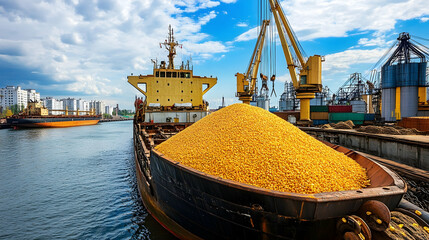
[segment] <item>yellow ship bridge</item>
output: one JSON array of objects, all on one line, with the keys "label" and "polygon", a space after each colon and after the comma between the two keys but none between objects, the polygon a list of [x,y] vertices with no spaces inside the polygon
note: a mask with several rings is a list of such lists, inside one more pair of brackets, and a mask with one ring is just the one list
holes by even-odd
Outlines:
[{"label": "yellow ship bridge", "polygon": [[[162,60],[159,65],[157,60],[151,60],[154,63],[153,74],[149,75],[128,76],[128,82],[143,94],[146,97],[140,101],[136,100],[136,115],[141,115],[143,121],[167,122],[171,121],[180,122],[191,122],[198,120],[207,114],[196,114],[198,117],[182,116],[184,110],[191,111],[203,111],[207,112],[208,103],[203,100],[203,95],[209,91],[217,82],[217,78],[209,77],[202,77],[193,75],[193,70],[190,65],[188,60],[186,64],[182,62],[179,68],[174,68],[174,58],[176,54],[176,47],[182,47],[175,39],[173,34],[173,30],[170,25],[168,39],[159,45],[165,47],[169,52],[168,56],[169,60],[168,65]],[[159,113],[164,111],[164,114],[156,114],[162,116],[154,116],[154,113]],[[145,114],[149,116],[144,117]]]}]

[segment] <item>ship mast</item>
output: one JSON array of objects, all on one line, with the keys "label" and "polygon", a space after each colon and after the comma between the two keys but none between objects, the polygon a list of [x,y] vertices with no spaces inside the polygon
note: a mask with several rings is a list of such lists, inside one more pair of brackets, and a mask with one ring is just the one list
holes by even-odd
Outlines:
[{"label": "ship mast", "polygon": [[164,43],[160,43],[160,45],[161,49],[163,44],[164,46],[169,52],[168,59],[169,57],[168,69],[174,69],[174,56],[176,55],[176,51],[175,47],[177,46],[182,47],[182,44],[179,44],[174,38],[174,33],[172,28],[170,24],[169,26],[169,30],[168,39],[166,39]]}]

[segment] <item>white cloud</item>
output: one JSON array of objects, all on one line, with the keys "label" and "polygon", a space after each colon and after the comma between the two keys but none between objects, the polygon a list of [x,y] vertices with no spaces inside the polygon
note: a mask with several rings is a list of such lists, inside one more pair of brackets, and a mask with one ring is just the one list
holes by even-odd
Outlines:
[{"label": "white cloud", "polygon": [[[369,30],[379,32],[384,32],[394,29],[395,24],[400,20],[406,20],[418,18],[422,21],[427,21],[428,17],[421,17],[429,15],[429,5],[426,0],[400,1],[378,0],[365,0],[355,1],[333,0],[306,1],[294,0],[289,0],[287,1],[281,1],[281,4],[290,24],[300,40],[310,40],[318,38],[331,37],[347,37],[353,30],[364,31]],[[245,41],[257,38],[257,34],[249,35],[247,31],[236,38],[240,41]],[[256,31],[254,28],[248,31]]]},{"label": "white cloud", "polygon": [[419,21],[423,22],[427,22],[429,19],[429,17],[423,17],[419,19],[421,20]]},{"label": "white cloud", "polygon": [[331,54],[325,55],[325,61],[323,64],[323,71],[327,74],[332,74],[338,72],[348,72],[353,64],[354,65],[364,63],[374,63],[378,61],[383,55],[387,49],[379,48],[369,50],[353,49],[342,52]]},{"label": "white cloud", "polygon": [[241,34],[235,38],[235,41],[238,42],[243,41],[247,41],[252,40],[257,38],[258,31],[258,27],[255,27]]},{"label": "white cloud", "polygon": [[221,0],[221,2],[228,3],[234,3],[238,0]]},{"label": "white cloud", "polygon": [[208,23],[210,20],[214,19],[217,15],[215,11],[211,11],[210,13],[205,15],[205,16],[199,18],[199,23],[200,25],[204,25]]},{"label": "white cloud", "polygon": [[[166,58],[166,51],[159,48],[159,42],[163,42],[167,33],[169,23],[174,28],[176,40],[184,43],[184,48],[178,54],[192,55],[196,59],[201,59],[213,57],[219,58],[230,49],[219,41],[209,41],[210,36],[200,31],[201,27],[217,17],[216,11],[206,11],[220,5],[220,1],[200,0],[125,0],[118,4],[114,0],[98,1],[94,0],[82,1],[69,0],[47,1],[37,1],[15,0],[14,1],[0,1],[0,59],[36,69],[42,74],[46,75],[58,83],[58,89],[90,94],[107,95],[119,94],[130,90],[124,75],[133,72],[137,74],[142,71],[152,68],[151,58]],[[225,3],[232,3],[236,1],[221,1]]]},{"label": "white cloud", "polygon": [[241,27],[248,27],[248,24],[244,22],[239,22],[239,24],[238,22],[236,26]]},{"label": "white cloud", "polygon": [[292,0],[294,1],[282,1],[282,5],[291,23],[299,38],[303,40],[325,37],[338,37],[347,36],[349,31],[356,30],[372,30],[382,32],[393,29],[398,20],[404,20],[416,18],[429,14],[429,6],[426,0],[400,1],[378,0],[342,1],[344,0],[328,0],[312,1],[311,5],[306,1]]}]

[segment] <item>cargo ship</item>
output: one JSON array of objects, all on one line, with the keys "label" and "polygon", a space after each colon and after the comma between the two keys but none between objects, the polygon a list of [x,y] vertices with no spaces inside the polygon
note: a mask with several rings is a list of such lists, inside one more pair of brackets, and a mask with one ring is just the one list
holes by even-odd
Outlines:
[{"label": "cargo ship", "polygon": [[[94,125],[98,123],[102,116],[95,115],[93,110],[91,111],[69,111],[66,107],[66,110],[60,110],[66,113],[63,115],[49,115],[49,110],[43,106],[40,102],[29,102],[26,109],[22,112],[7,119],[7,123],[14,128],[57,128],[70,127],[81,126]],[[88,112],[90,115],[79,115],[79,112]],[[69,112],[76,112],[76,115],[69,115]]]},{"label": "cargo ship", "polygon": [[183,64],[177,70],[174,66],[173,59],[176,53],[175,47],[179,45],[174,39],[173,32],[170,26],[168,39],[163,43],[169,51],[169,63],[162,62],[159,66],[155,60],[153,74],[148,75],[128,76],[128,82],[145,96],[136,98],[135,103],[136,113],[133,125],[133,134],[137,184],[140,196],[148,212],[166,229],[180,239],[338,239],[371,239],[371,229],[386,229],[390,220],[390,210],[396,209],[407,189],[405,182],[392,171],[353,151],[343,147],[324,142],[328,146],[350,157],[367,170],[371,185],[365,189],[314,194],[302,194],[274,191],[219,178],[196,170],[167,157],[154,148],[208,114],[207,103],[201,97],[217,82],[215,78],[193,76],[193,70]]}]

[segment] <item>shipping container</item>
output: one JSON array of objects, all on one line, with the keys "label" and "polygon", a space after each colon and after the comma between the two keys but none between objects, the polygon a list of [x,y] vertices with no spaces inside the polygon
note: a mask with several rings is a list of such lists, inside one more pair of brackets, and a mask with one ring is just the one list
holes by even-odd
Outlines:
[{"label": "shipping container", "polygon": [[328,124],[329,122],[328,120],[324,120],[312,119],[313,123],[313,125],[318,126],[316,125],[321,125]]},{"label": "shipping container", "polygon": [[342,121],[352,120],[355,125],[361,125],[364,123],[365,115],[364,113],[353,113],[349,112],[351,113],[329,113],[329,122],[336,123]]},{"label": "shipping container", "polygon": [[328,106],[328,111],[331,113],[347,113],[352,112],[352,106],[350,105],[330,105],[332,106]]},{"label": "shipping container", "polygon": [[311,112],[311,114],[310,118],[313,120],[328,120],[329,118],[329,113],[327,112]]},{"label": "shipping container", "polygon": [[375,119],[375,114],[367,113],[369,114],[365,114],[364,116],[364,120],[367,121],[374,121]]},{"label": "shipping container", "polygon": [[310,112],[328,112],[328,106],[326,105],[322,105],[324,106],[310,106]]}]

